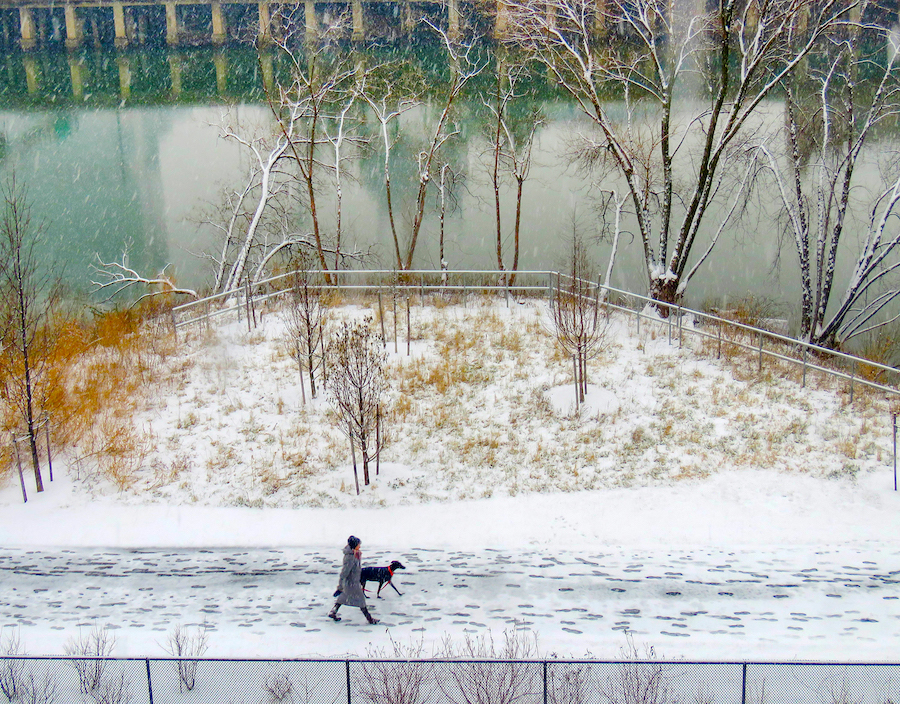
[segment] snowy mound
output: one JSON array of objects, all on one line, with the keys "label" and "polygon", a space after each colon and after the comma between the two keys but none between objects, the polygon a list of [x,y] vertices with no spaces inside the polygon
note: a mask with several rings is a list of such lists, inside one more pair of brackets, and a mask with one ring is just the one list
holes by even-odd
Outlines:
[{"label": "snowy mound", "polygon": [[[583,404],[578,405],[580,413],[592,416],[614,414],[619,408],[619,401],[615,394],[607,390],[589,385]],[[570,384],[551,388],[546,394],[557,415],[567,416],[573,414],[576,409],[575,386]]]}]

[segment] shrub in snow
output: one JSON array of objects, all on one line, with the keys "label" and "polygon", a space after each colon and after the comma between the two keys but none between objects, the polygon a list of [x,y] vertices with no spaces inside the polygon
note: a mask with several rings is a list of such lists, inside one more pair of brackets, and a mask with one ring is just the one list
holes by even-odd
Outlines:
[{"label": "shrub in snow", "polygon": [[491,632],[477,638],[467,635],[462,645],[456,646],[450,639],[445,640],[443,657],[466,661],[446,663],[448,671],[437,677],[438,688],[447,700],[455,704],[514,704],[542,688],[542,668],[539,663],[519,661],[538,658],[536,635],[532,632],[506,630],[502,644],[495,644]]},{"label": "shrub in snow", "polygon": [[[115,639],[110,633],[106,626],[101,627],[95,626],[86,634],[79,633],[79,637],[70,639],[64,648],[65,654],[74,658],[70,661],[78,675],[80,690],[83,694],[95,695],[105,683],[104,676],[109,662],[103,658],[110,658],[115,646]],[[92,659],[80,659],[75,656],[82,656]]]},{"label": "shrub in snow", "polygon": [[179,688],[181,692],[193,690],[196,683],[196,674],[199,660],[191,658],[200,658],[206,651],[208,647],[208,632],[205,627],[199,627],[192,633],[180,624],[176,624],[169,635],[165,649],[172,656],[180,659],[175,662],[176,669],[179,681]]}]

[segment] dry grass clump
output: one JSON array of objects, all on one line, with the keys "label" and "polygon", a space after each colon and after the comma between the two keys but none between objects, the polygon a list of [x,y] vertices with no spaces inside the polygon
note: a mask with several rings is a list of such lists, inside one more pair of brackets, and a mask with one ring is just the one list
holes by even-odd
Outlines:
[{"label": "dry grass clump", "polygon": [[[130,420],[148,384],[158,381],[161,362],[175,351],[176,344],[164,305],[154,302],[136,308],[106,312],[89,319],[59,319],[44,331],[43,368],[36,395],[40,410],[49,416],[55,453],[65,448],[72,450],[76,467],[88,474],[97,472],[108,478],[121,490],[131,486],[149,451],[147,440]],[[16,426],[16,418],[9,406],[5,406],[3,420],[7,428]]]}]

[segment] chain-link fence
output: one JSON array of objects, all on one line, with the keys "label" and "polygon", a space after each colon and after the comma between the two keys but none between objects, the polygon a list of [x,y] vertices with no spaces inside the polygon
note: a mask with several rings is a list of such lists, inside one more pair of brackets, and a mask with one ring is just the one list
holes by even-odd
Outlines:
[{"label": "chain-link fence", "polygon": [[0,657],[0,701],[28,704],[168,704],[173,703],[248,704],[588,704],[900,704],[900,664],[757,663],[665,661],[471,660],[307,660],[141,659]]}]

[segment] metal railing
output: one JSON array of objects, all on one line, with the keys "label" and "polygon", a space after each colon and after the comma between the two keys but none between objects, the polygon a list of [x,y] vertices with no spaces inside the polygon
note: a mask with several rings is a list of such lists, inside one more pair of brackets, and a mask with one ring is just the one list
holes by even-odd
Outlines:
[{"label": "metal railing", "polygon": [[[898,369],[860,357],[805,342],[768,330],[682,306],[654,300],[647,296],[607,286],[597,282],[579,280],[578,289],[609,311],[619,311],[634,320],[638,334],[642,325],[665,326],[668,342],[682,345],[686,335],[694,335],[715,350],[716,355],[741,350],[756,357],[758,370],[762,373],[764,360],[775,360],[789,364],[797,371],[799,383],[805,387],[809,372],[816,372],[844,382],[852,404],[857,388],[867,388],[895,398],[900,397]],[[545,296],[550,299],[559,292],[570,290],[574,281],[571,276],[550,270],[507,271],[491,270],[338,270],[326,272],[304,272],[308,277],[324,278],[326,273],[334,282],[316,284],[315,289],[349,293],[391,292],[396,295],[456,294],[465,298],[470,294],[501,294],[508,298],[518,296]],[[173,307],[174,326],[178,329],[242,310],[265,302],[289,293],[295,271],[274,277],[234,290]],[[880,383],[879,378],[888,379],[891,383]],[[508,283],[513,274],[516,282]]]},{"label": "metal railing", "polygon": [[633,660],[353,659],[290,659],[280,660],[28,657],[0,657],[0,692],[11,702],[94,702],[98,704],[166,704],[182,702],[220,704],[258,704],[262,702],[300,702],[307,704],[611,704],[668,704],[695,702],[710,704],[895,704],[900,701],[900,663],[757,662]]}]

